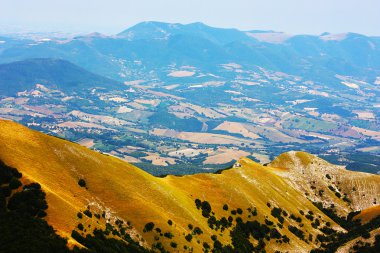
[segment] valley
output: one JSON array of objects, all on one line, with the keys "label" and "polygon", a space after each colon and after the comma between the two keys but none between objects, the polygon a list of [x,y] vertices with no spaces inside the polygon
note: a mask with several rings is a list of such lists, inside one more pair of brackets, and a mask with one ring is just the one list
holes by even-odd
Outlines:
[{"label": "valley", "polygon": [[[378,149],[370,147],[378,147],[380,132],[378,121],[379,109],[371,105],[378,102],[380,86],[356,81],[362,85],[361,89],[336,90],[318,82],[280,72],[269,71],[262,68],[246,69],[236,64],[221,65],[211,74],[195,67],[191,68],[194,75],[184,77],[170,74],[170,69],[161,69],[161,73],[169,72],[164,80],[157,79],[149,81],[139,80],[129,81],[123,84],[110,80],[97,80],[103,85],[99,86],[88,80],[88,85],[74,90],[58,87],[50,83],[33,85],[10,96],[4,96],[0,101],[0,117],[15,120],[41,131],[75,141],[92,140],[90,148],[122,158],[139,166],[156,175],[165,174],[182,174],[197,173],[207,170],[217,170],[231,165],[238,157],[232,153],[221,154],[220,150],[233,148],[237,154],[243,154],[264,163],[282,153],[291,150],[303,150],[317,154],[333,162],[346,165],[351,169],[377,173],[379,169]],[[192,148],[197,154],[178,156],[177,154]],[[49,60],[40,60],[49,66]],[[373,162],[363,163],[365,159]],[[356,100],[360,93],[360,101]]]}]

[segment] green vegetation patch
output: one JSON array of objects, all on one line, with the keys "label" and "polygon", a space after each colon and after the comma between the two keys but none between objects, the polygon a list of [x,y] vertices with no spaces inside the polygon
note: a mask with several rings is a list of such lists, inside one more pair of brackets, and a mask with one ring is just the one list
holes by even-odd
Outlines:
[{"label": "green vegetation patch", "polygon": [[308,131],[324,132],[328,132],[333,130],[337,128],[337,124],[330,122],[319,120],[311,118],[301,117],[294,117],[287,119],[283,124],[283,126],[286,130],[286,128],[293,129],[300,129]]}]

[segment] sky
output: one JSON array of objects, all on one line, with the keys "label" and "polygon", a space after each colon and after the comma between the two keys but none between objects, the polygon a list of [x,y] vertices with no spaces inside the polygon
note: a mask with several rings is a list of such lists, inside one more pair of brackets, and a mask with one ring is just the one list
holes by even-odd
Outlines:
[{"label": "sky", "polygon": [[186,0],[139,0],[133,1],[127,0],[0,0],[0,30],[9,32],[28,31],[38,32],[57,31],[79,33],[100,32],[106,34],[115,34],[142,21],[157,21],[177,23],[183,23],[202,22],[211,26],[227,28],[237,28],[241,30],[270,30],[281,31],[293,34],[320,34],[324,32],[338,33],[351,32],[380,36],[380,0],[374,0]]}]

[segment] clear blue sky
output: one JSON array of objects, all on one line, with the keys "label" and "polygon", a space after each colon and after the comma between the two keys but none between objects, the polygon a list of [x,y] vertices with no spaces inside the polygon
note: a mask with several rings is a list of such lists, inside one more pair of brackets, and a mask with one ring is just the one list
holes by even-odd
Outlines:
[{"label": "clear blue sky", "polygon": [[94,32],[95,31],[110,34],[117,33],[130,26],[142,21],[159,21],[185,23],[198,22],[203,22],[212,26],[221,27],[232,27],[244,30],[255,29],[260,29],[282,31],[295,34],[319,34],[326,31],[334,33],[347,32],[354,32],[372,35],[380,35],[380,0],[374,0],[186,0],[139,0],[133,1],[127,0],[0,0],[0,29],[16,27],[36,31]]}]

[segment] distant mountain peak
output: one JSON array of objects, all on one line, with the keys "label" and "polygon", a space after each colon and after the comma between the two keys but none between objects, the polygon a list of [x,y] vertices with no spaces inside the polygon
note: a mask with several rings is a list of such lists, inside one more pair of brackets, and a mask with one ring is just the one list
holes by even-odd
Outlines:
[{"label": "distant mountain peak", "polygon": [[149,21],[145,21],[147,22],[142,22],[135,25],[125,30],[118,34],[117,35],[118,37],[122,37],[130,40],[147,39],[147,38],[152,39],[160,39],[167,38],[168,35],[170,35],[170,31],[178,29],[179,26],[182,26],[179,24],[172,24],[163,22]]},{"label": "distant mountain peak", "polygon": [[138,23],[116,35],[120,38],[124,38],[130,40],[166,40],[174,36],[180,35],[181,36],[187,36],[210,41],[217,44],[222,45],[237,41],[254,41],[255,39],[246,35],[245,33],[237,29],[231,28],[217,28],[209,26],[201,22],[196,22],[188,24],[172,23],[150,21]]}]

